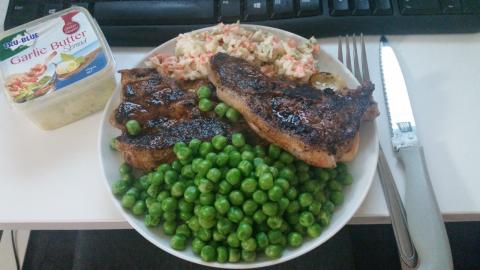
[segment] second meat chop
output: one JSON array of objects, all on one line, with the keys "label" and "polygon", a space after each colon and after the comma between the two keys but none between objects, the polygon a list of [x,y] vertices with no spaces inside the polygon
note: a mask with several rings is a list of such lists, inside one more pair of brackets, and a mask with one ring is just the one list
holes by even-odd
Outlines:
[{"label": "second meat chop", "polygon": [[373,84],[366,83],[357,89],[348,90],[344,96],[330,89],[319,90],[307,85],[265,76],[259,68],[242,59],[230,56],[223,53],[218,53],[210,59],[211,68],[209,79],[217,87],[217,94],[220,99],[239,111],[253,130],[260,136],[270,142],[278,145],[309,164],[319,167],[334,167],[338,161],[349,161],[354,157],[358,149],[359,141],[359,125],[366,111],[375,111],[369,109],[377,104],[372,100]]}]

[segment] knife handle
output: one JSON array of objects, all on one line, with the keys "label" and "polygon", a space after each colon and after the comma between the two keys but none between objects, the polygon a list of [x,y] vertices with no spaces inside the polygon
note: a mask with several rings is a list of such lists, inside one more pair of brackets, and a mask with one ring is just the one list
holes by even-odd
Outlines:
[{"label": "knife handle", "polygon": [[419,257],[419,265],[417,269],[426,270],[446,270],[453,269],[451,250],[443,219],[440,212],[426,168],[422,147],[418,146],[413,146],[399,149],[399,155],[405,167],[406,177],[405,206],[408,222],[409,230]]},{"label": "knife handle", "polygon": [[403,263],[410,268],[416,268],[418,257],[409,232],[405,209],[386,158],[382,148],[380,145],[377,169],[385,198],[390,215],[393,229],[400,257]]}]

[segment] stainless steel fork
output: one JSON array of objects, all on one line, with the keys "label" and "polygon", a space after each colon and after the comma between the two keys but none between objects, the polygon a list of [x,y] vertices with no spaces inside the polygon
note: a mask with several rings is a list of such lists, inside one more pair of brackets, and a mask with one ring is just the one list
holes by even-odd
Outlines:
[{"label": "stainless steel fork", "polygon": [[[392,174],[384,154],[382,147],[380,146],[377,170],[379,174],[382,187],[390,214],[392,225],[398,248],[401,261],[404,267],[411,268],[415,268],[418,262],[418,257],[408,230],[406,215],[404,207]],[[338,60],[346,65],[346,66],[354,75],[357,80],[361,83],[366,81],[370,81],[364,38],[362,34],[360,35],[361,57],[361,61],[357,49],[357,38],[354,34],[352,37],[347,36],[338,38]],[[343,41],[345,42],[345,56],[346,60],[344,62]],[[350,44],[352,44],[353,52],[353,58],[351,54]],[[352,57],[353,59],[353,69],[352,66]],[[360,69],[360,62],[362,67]]]}]

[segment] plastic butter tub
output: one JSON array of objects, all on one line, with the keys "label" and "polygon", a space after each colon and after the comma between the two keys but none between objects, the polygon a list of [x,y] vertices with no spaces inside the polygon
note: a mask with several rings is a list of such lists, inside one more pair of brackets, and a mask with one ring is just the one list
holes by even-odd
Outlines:
[{"label": "plastic butter tub", "polygon": [[114,62],[111,51],[101,31],[86,9],[79,7],[73,7],[63,11],[47,16],[15,28],[0,34],[0,83],[11,105],[17,110],[25,115],[41,128],[46,129],[55,129],[77,120],[103,108],[116,86]]}]

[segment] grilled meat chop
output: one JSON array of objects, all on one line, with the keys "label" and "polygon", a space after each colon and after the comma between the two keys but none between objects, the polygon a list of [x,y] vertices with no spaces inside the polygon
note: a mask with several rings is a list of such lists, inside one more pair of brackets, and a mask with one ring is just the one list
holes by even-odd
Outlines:
[{"label": "grilled meat chop", "polygon": [[[160,75],[155,69],[143,68],[121,70],[122,80],[122,101],[111,117],[111,124],[122,130],[122,135],[117,138],[117,148],[123,155],[126,162],[139,169],[149,170],[154,168],[163,162],[169,162],[176,158],[171,147],[177,142],[182,141],[187,142],[194,138],[206,140],[218,134],[229,134],[232,128],[229,124],[210,115],[201,113],[198,108],[195,93],[180,89],[174,80]],[[136,136],[129,136],[125,129],[125,123],[132,118],[138,121],[142,127],[142,133]]]},{"label": "grilled meat chop", "polygon": [[358,129],[366,111],[375,113],[377,109],[369,109],[376,105],[371,96],[375,86],[370,83],[365,83],[357,89],[349,90],[342,96],[331,89],[318,90],[308,85],[300,84],[275,78],[270,78],[261,73],[260,69],[241,59],[222,53],[218,53],[210,58],[211,67],[209,79],[217,87],[217,94],[220,99],[239,111],[253,130],[260,136],[270,142],[278,145],[309,164],[320,167],[335,167],[337,161],[347,161],[353,159],[358,149],[359,141]]}]

